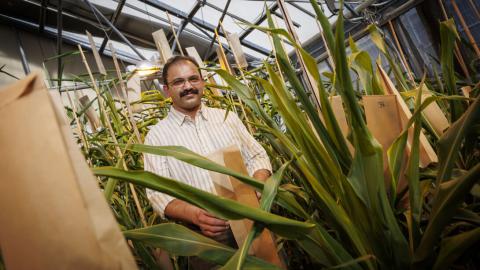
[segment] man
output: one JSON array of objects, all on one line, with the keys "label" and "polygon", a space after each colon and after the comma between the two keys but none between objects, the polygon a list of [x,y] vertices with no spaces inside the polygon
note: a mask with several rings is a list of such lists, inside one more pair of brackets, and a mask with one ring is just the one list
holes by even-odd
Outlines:
[{"label": "man", "polygon": [[[145,144],[159,146],[174,145],[183,146],[197,153],[205,156],[220,149],[236,144],[240,149],[249,174],[255,178],[263,181],[271,175],[271,167],[269,159],[265,151],[257,141],[251,136],[235,113],[229,113],[225,120],[226,110],[210,108],[202,104],[201,100],[205,84],[201,76],[198,65],[193,58],[182,56],[175,56],[167,61],[163,69],[164,91],[172,100],[172,106],[167,117],[151,128],[145,140]],[[155,210],[162,216],[193,225],[204,235],[234,246],[234,241],[227,221],[218,218],[204,210],[186,202],[158,192],[147,190],[147,195]],[[215,193],[214,186],[208,171],[189,165],[174,158],[145,154],[145,170],[181,181],[208,192]]]}]

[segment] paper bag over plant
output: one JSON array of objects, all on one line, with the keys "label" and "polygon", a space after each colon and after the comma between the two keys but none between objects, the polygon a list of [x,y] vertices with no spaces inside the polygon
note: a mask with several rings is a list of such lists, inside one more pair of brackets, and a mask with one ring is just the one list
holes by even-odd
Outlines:
[{"label": "paper bag over plant", "polygon": [[8,269],[137,269],[134,260],[114,218],[73,138],[57,92],[48,93],[39,74],[33,74],[1,90],[0,91],[0,120],[2,127],[0,134],[0,168],[2,175],[0,182],[0,189],[3,193],[0,197],[0,240],[3,258]]}]

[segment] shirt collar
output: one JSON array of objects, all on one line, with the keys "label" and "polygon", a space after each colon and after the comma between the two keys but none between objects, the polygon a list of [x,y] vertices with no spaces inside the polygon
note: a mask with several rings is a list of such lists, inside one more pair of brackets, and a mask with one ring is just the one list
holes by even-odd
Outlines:
[{"label": "shirt collar", "polygon": [[[183,124],[186,120],[190,120],[190,116],[187,115],[177,110],[172,106],[171,106],[169,114],[169,118],[172,118],[179,126],[183,125]],[[200,108],[197,113],[197,117],[196,115],[197,119],[199,114],[204,120],[208,120],[207,115],[207,107],[202,103]]]}]

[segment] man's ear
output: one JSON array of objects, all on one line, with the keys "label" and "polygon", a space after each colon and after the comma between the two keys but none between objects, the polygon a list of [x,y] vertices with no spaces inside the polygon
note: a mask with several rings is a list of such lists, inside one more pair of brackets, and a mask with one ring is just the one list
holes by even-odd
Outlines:
[{"label": "man's ear", "polygon": [[168,85],[164,84],[166,85],[163,85],[163,89],[164,93],[168,96],[166,97],[171,97],[171,95]]}]

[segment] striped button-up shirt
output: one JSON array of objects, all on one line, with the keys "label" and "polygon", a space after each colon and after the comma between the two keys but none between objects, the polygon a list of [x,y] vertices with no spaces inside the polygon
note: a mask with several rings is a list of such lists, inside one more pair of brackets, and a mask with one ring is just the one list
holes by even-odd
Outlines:
[{"label": "striped button-up shirt", "polygon": [[[268,156],[263,148],[249,133],[234,111],[229,113],[225,119],[226,111],[221,109],[212,108],[202,105],[194,120],[188,116],[176,110],[172,106],[167,117],[151,128],[146,137],[144,144],[158,146],[184,146],[192,151],[204,156],[229,146],[235,145],[239,147],[248,172],[251,177],[258,169],[266,169],[271,171],[271,165]],[[144,154],[144,169],[161,176],[172,178],[208,192],[215,193],[213,182],[208,171],[188,164],[171,157],[167,157],[149,154]],[[170,196],[147,188],[147,195],[155,211],[164,217],[164,209],[174,198]]]}]

